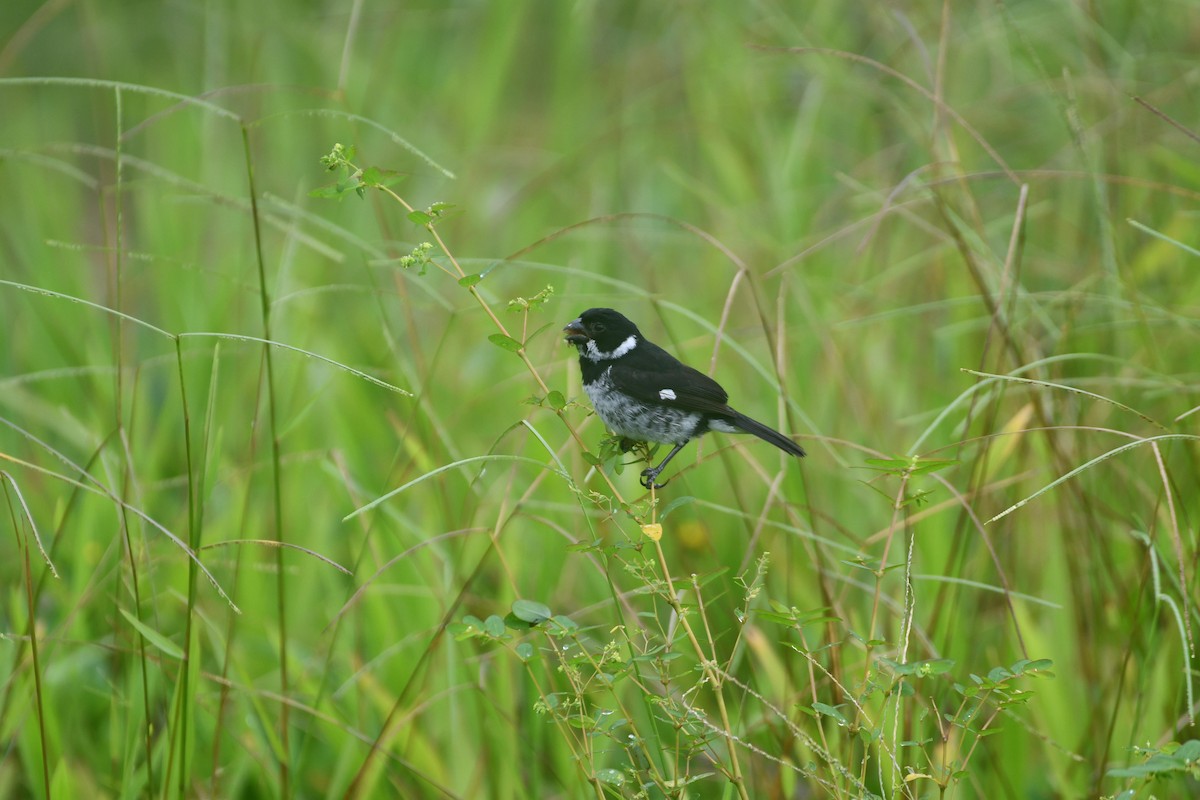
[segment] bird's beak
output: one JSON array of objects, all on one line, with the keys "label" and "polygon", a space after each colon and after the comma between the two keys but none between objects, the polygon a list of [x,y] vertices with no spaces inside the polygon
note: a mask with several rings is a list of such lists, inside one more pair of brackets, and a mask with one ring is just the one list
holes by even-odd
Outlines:
[{"label": "bird's beak", "polygon": [[563,328],[563,332],[566,336],[566,341],[572,344],[579,345],[584,344],[591,339],[587,334],[582,324],[580,319],[576,319]]}]

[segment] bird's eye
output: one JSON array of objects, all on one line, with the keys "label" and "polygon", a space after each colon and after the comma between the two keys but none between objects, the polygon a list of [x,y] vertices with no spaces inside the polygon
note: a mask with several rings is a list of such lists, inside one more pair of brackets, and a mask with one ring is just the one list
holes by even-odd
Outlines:
[{"label": "bird's eye", "polygon": [[597,333],[604,332],[606,328],[603,323],[595,322],[597,323],[593,323],[591,327],[593,332]]}]

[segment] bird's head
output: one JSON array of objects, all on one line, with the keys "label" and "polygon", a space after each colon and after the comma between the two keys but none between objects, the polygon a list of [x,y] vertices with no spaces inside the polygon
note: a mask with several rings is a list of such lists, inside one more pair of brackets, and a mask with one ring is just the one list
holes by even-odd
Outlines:
[{"label": "bird's head", "polygon": [[576,346],[582,355],[596,361],[617,358],[633,349],[640,338],[640,333],[636,325],[617,311],[607,308],[593,308],[585,311],[563,329],[566,341]]}]

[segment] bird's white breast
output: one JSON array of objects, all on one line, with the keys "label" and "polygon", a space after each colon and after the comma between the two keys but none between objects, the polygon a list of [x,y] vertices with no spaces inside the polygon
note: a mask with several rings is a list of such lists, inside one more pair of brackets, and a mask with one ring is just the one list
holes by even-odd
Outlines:
[{"label": "bird's white breast", "polygon": [[640,441],[680,444],[694,437],[702,417],[700,413],[636,401],[615,388],[610,374],[613,367],[609,367],[595,380],[583,386],[596,412],[610,430],[621,436]]}]

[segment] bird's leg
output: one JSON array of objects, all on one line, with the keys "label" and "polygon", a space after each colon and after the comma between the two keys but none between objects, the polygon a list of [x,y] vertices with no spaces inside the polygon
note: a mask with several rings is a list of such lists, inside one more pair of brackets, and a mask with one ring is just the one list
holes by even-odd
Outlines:
[{"label": "bird's leg", "polygon": [[657,467],[649,468],[642,471],[641,476],[641,484],[648,489],[660,489],[665,487],[666,483],[658,484],[655,482],[657,477],[666,466],[669,461],[688,443],[686,441],[676,445]]}]

